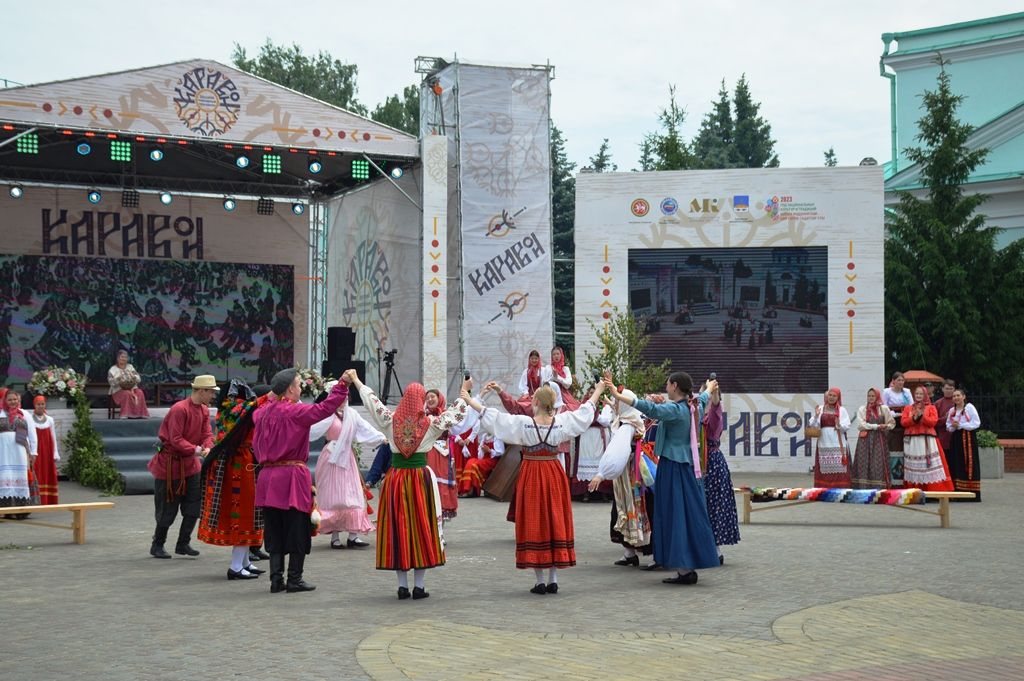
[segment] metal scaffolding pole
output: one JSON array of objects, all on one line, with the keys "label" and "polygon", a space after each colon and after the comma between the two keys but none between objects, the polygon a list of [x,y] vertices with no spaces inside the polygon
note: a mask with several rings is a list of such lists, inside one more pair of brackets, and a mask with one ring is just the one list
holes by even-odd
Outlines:
[{"label": "metal scaffolding pole", "polygon": [[328,274],[327,249],[328,225],[328,210],[325,202],[317,201],[310,204],[310,262],[309,297],[310,303],[309,326],[309,367],[319,370],[326,357],[326,347]]}]

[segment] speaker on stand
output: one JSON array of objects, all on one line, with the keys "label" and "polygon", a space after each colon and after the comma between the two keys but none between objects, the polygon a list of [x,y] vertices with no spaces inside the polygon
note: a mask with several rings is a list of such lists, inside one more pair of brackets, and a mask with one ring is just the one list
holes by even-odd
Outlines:
[{"label": "speaker on stand", "polygon": [[[329,327],[327,331],[327,354],[322,366],[321,375],[340,379],[343,372],[349,369],[355,369],[360,377],[365,380],[366,365],[364,361],[355,361],[351,360],[355,349],[355,332],[349,327]],[[349,403],[353,405],[361,405],[362,401],[357,391],[352,390],[349,394]]]}]

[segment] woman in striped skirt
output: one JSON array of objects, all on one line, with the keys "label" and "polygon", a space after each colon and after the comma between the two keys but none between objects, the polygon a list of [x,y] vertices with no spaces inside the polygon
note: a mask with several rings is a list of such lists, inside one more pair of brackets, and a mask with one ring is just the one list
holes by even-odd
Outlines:
[{"label": "woman in striped skirt", "polygon": [[[376,567],[380,570],[394,570],[398,574],[398,599],[420,599],[429,597],[424,584],[425,570],[445,563],[440,531],[441,507],[437,482],[427,463],[427,453],[443,432],[462,421],[467,413],[466,403],[459,399],[438,415],[428,415],[426,411],[426,391],[420,383],[409,383],[398,406],[393,412],[379,400],[372,390],[362,383],[354,370],[348,370],[347,374],[358,390],[371,420],[388,438],[393,453],[391,464],[382,484],[379,504],[376,549]],[[408,586],[408,570],[414,570],[414,588],[411,595]],[[473,384],[467,380],[462,389],[466,390]]]}]

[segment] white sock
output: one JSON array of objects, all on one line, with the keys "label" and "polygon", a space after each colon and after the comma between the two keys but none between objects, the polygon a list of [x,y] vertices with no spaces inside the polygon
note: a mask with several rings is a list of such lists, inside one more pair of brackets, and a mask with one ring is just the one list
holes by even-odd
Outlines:
[{"label": "white sock", "polygon": [[396,571],[398,582],[398,586],[402,588],[408,588],[408,571]]},{"label": "white sock", "polygon": [[553,583],[557,583],[557,567],[550,567],[548,574],[548,582],[549,584]]},{"label": "white sock", "polygon": [[349,532],[348,535],[348,541],[352,541],[358,538],[358,534],[353,532]]},{"label": "white sock", "polygon": [[635,549],[630,547],[624,547],[624,558],[630,558],[634,557],[638,554]]},{"label": "white sock", "polygon": [[232,548],[231,562],[230,566],[231,570],[238,572],[244,570],[244,563],[247,559],[249,550],[247,546],[237,546]]},{"label": "white sock", "polygon": [[534,568],[535,576],[535,583],[540,584],[544,583],[543,569],[539,568]]},{"label": "white sock", "polygon": [[334,531],[336,532],[332,532],[331,537],[331,543],[334,544],[339,542],[340,540],[340,532]]},{"label": "white sock", "polygon": [[425,573],[425,569],[414,569],[414,586],[423,589],[424,587]]}]

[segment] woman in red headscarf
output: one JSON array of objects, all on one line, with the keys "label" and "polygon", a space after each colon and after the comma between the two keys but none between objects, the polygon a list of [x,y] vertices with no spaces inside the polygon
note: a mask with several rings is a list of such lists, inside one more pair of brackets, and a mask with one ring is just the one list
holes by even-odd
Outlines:
[{"label": "woman in red headscarf", "polygon": [[[441,538],[441,506],[436,479],[427,464],[428,452],[444,432],[465,419],[467,404],[461,399],[436,415],[426,413],[426,391],[420,383],[410,383],[394,413],[379,400],[372,390],[363,384],[354,370],[348,370],[347,374],[358,390],[371,420],[388,438],[393,453],[391,465],[382,482],[378,512],[376,551],[376,567],[380,570],[393,570],[398,573],[398,599],[429,597],[424,585],[425,569],[444,564],[445,558]],[[415,585],[411,595],[408,587],[408,572],[414,570]],[[462,386],[467,390],[473,386],[468,379]]]},{"label": "woman in red headscarf", "polygon": [[904,480],[906,488],[916,487],[926,491],[953,491],[954,488],[947,463],[940,444],[936,436],[935,427],[939,420],[937,410],[930,402],[927,389],[919,385],[913,392],[913,403],[902,410],[901,421],[904,431]]},{"label": "woman in red headscarf", "polygon": [[850,417],[841,400],[841,391],[833,386],[826,392],[823,404],[816,407],[815,412],[808,424],[820,428],[820,434],[817,440],[816,454],[814,468],[814,487],[833,488],[847,488],[851,487],[850,464],[850,451],[846,433],[851,424]]},{"label": "woman in red headscarf", "polygon": [[889,464],[888,434],[895,426],[895,421],[891,411],[882,401],[882,395],[876,388],[869,388],[866,405],[859,407],[857,412],[858,424],[858,437],[851,472],[852,487],[862,489],[887,489],[891,487]]},{"label": "woman in red headscarf", "polygon": [[570,390],[573,381],[571,373],[565,362],[565,355],[562,347],[556,346],[551,350],[551,364],[542,369],[542,381],[550,385],[556,394],[556,400],[555,407],[560,411],[571,411],[576,409],[581,405]]},{"label": "woman in red headscarf", "polygon": [[[2,390],[3,401],[0,405],[0,469],[3,473],[0,477],[0,507],[37,505],[39,501],[38,485],[34,471],[34,462],[36,458],[37,442],[33,420],[20,408],[21,402],[20,394],[12,390]],[[26,513],[10,516],[16,519],[23,519],[29,515]]]},{"label": "woman in red headscarf", "polygon": [[529,352],[527,368],[523,371],[518,385],[519,391],[519,399],[528,401],[542,384],[541,374],[542,368],[540,354],[538,350],[534,349]]},{"label": "woman in red headscarf", "polygon": [[[449,433],[447,429],[440,434],[427,454],[427,463],[434,475],[437,482],[440,497],[442,521],[447,521],[457,517],[458,501],[458,474],[456,470],[455,460],[450,451],[449,442]],[[446,403],[444,395],[438,389],[430,389],[425,392],[425,401],[424,410],[427,415],[433,417],[438,417],[445,411]]]},{"label": "woman in red headscarf", "polygon": [[61,459],[58,451],[54,420],[46,411],[46,397],[38,394],[33,401],[34,410],[32,417],[36,432],[38,452],[35,462],[34,470],[39,487],[40,505],[51,505],[59,503],[58,498],[58,475],[56,463]]}]

